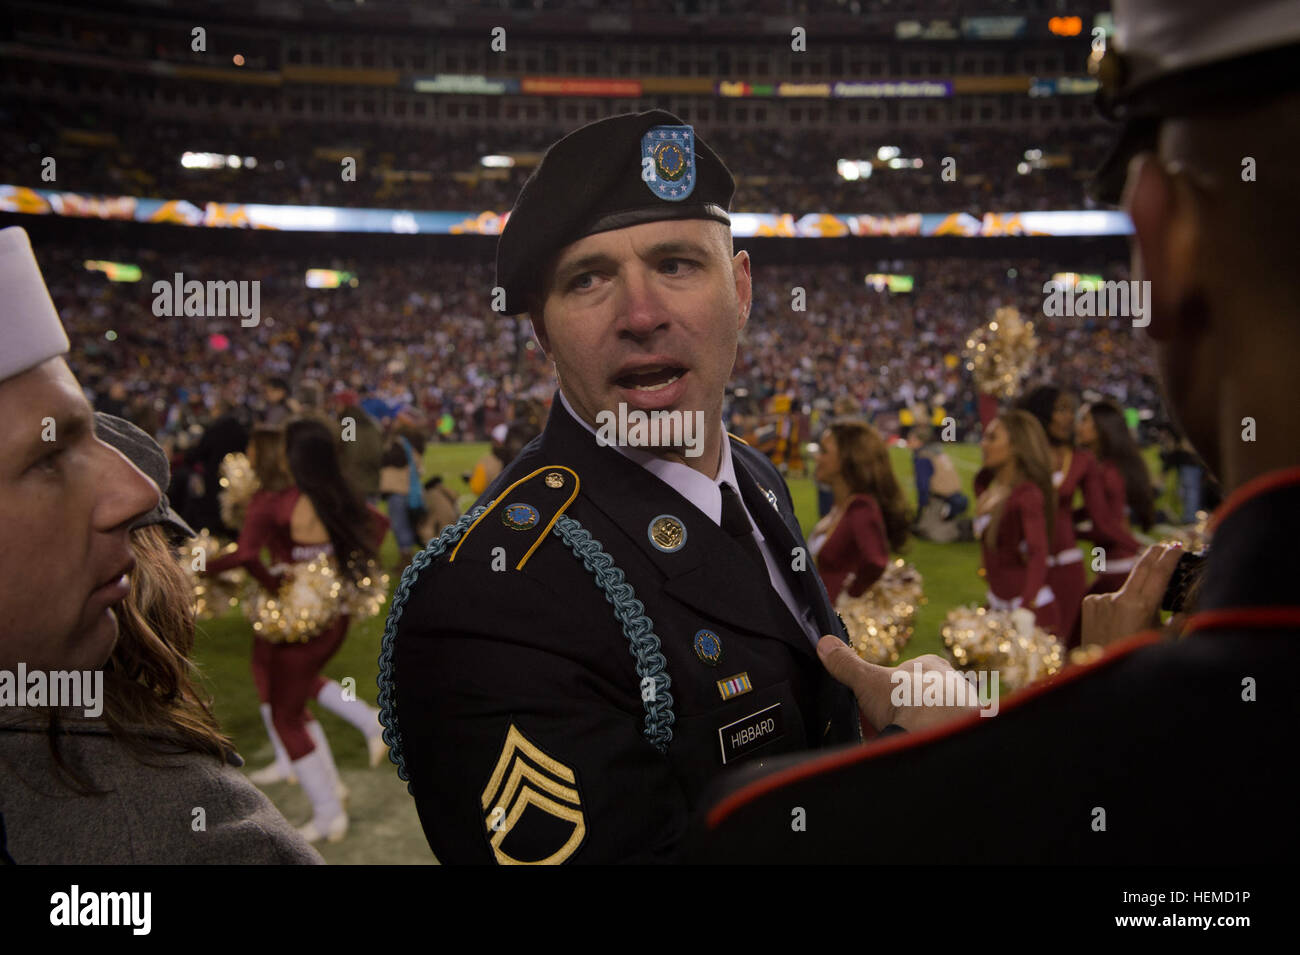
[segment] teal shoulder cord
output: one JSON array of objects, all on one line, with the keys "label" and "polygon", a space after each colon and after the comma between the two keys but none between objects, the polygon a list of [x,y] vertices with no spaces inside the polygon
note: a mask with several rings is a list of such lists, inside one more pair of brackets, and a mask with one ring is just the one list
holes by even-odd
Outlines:
[{"label": "teal shoulder cord", "polygon": [[[597,541],[574,519],[562,515],[552,530],[581,561],[611,604],[629,642],[629,650],[635,661],[635,670],[644,689],[648,680],[653,682],[654,696],[650,699],[642,692],[645,715],[643,735],[660,753],[664,753],[672,739],[672,727],[675,721],[670,678],[654,626],[624,575]],[[412,587],[422,571],[455,544],[488,507],[481,504],[447,527],[416,556],[404,572],[393,598],[385,626],[379,659],[379,694],[380,720],[384,727],[383,738],[390,748],[390,760],[397,765],[399,778],[409,783],[395,705],[393,669],[393,651],[398,624]]]}]

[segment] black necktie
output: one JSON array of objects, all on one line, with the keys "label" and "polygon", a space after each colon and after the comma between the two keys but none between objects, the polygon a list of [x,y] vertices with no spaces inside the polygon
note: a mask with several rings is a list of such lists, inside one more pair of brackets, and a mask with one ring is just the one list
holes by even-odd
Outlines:
[{"label": "black necktie", "polygon": [[767,567],[754,535],[752,526],[737,492],[730,484],[725,482],[720,485],[722,503],[721,526],[741,546],[766,574]]}]

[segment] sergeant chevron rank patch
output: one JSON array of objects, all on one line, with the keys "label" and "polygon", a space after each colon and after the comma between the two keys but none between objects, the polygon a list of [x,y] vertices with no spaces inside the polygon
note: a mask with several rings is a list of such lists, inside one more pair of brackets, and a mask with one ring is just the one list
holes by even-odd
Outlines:
[{"label": "sergeant chevron rank patch", "polygon": [[486,834],[497,864],[562,864],[579,849],[585,839],[586,827],[577,780],[574,771],[546,753],[522,734],[512,722],[507,733],[500,755],[481,798]]}]

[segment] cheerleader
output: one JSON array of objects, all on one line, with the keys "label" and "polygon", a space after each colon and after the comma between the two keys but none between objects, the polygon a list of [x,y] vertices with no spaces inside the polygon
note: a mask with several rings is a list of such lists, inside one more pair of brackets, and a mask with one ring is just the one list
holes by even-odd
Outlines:
[{"label": "cheerleader", "polygon": [[1122,586],[1142,547],[1130,532],[1130,520],[1146,531],[1155,523],[1154,498],[1149,471],[1118,407],[1108,400],[1081,407],[1077,431],[1079,443],[1093,454],[1096,463],[1091,475],[1085,482],[1085,506],[1074,513],[1075,521],[1080,533],[1105,550],[1105,571],[1098,574],[1088,592],[1094,594],[1115,592]]},{"label": "cheerleader", "polygon": [[1096,482],[1090,479],[1096,463],[1088,450],[1075,447],[1075,399],[1057,386],[1043,385],[1032,390],[1018,402],[1018,407],[1032,414],[1041,425],[1050,446],[1051,482],[1055,488],[1055,517],[1052,529],[1053,551],[1048,560],[1047,582],[1055,596],[1059,630],[1055,631],[1067,648],[1078,645],[1076,637],[1082,601],[1087,585],[1082,552],[1077,543],[1073,518],[1073,506],[1076,492],[1086,485],[1095,492]]},{"label": "cheerleader", "polygon": [[1031,609],[1039,626],[1055,634],[1058,627],[1057,607],[1052,589],[1048,584],[1048,566],[1055,516],[1056,499],[1051,479],[1051,455],[1043,430],[1031,413],[1011,410],[995,418],[984,431],[981,444],[985,466],[976,479],[977,504],[974,530],[981,543],[982,561],[989,589],[987,602],[993,610]]},{"label": "cheerleader", "polygon": [[[346,484],[331,431],[323,422],[308,419],[291,422],[284,431],[284,450],[289,482],[278,489],[274,478],[250,500],[236,551],[207,565],[208,575],[244,565],[260,583],[275,592],[281,579],[261,562],[260,552],[266,546],[275,565],[302,564],[324,555],[333,556],[340,577],[355,581],[365,560],[374,556],[389,524],[381,514],[363,503]],[[309,841],[340,841],[346,834],[349,821],[342,805],[343,792],[324,732],[305,707],[311,697],[364,732],[374,766],[385,751],[376,709],[357,699],[346,699],[339,684],[321,676],[320,671],[339,648],[347,632],[349,617],[342,613],[302,642],[273,642],[256,635],[254,639],[253,671],[259,694],[270,714],[268,731],[277,750],[305,790],[313,806],[313,819],[298,831]],[[274,468],[265,461],[276,446],[269,436],[254,441],[250,457],[259,474],[273,476]]]},{"label": "cheerleader", "polygon": [[889,562],[890,551],[900,551],[907,539],[908,520],[904,496],[892,470],[884,441],[872,427],[859,421],[842,421],[832,424],[822,436],[816,462],[815,480],[831,488],[832,504],[830,511],[818,522],[809,538],[809,548],[833,604],[843,590],[851,597],[859,597],[881,577]]}]

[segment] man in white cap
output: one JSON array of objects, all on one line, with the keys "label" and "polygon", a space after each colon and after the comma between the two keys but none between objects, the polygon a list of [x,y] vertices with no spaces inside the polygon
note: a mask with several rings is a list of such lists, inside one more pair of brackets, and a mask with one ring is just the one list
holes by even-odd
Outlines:
[{"label": "man in white cap", "polygon": [[[731,861],[1232,863],[1289,861],[1300,838],[1295,777],[1289,753],[1300,718],[1300,700],[1291,678],[1300,662],[1300,427],[1294,409],[1300,338],[1295,299],[1295,224],[1300,221],[1300,192],[1293,167],[1300,150],[1300,21],[1294,0],[1115,0],[1115,43],[1099,67],[1103,109],[1126,123],[1118,150],[1102,171],[1102,186],[1115,197],[1125,171],[1124,204],[1134,224],[1134,276],[1151,282],[1152,306],[1145,332],[1155,345],[1169,408],[1229,495],[1213,517],[1213,545],[1189,614],[1178,626],[1160,630],[1158,611],[1180,556],[1178,548],[1153,547],[1140,559],[1120,593],[1088,598],[1083,607],[1083,642],[1108,646],[1099,659],[1004,702],[996,719],[963,718],[933,732],[786,764],[713,795],[692,859]],[[791,834],[790,806],[804,810],[807,826]],[[856,685],[853,661],[846,659],[836,675]]]},{"label": "man in white cap", "polygon": [[23,228],[0,229],[0,541],[0,669],[15,672],[20,661],[29,669],[93,669],[105,664],[118,637],[114,606],[127,596],[134,560],[128,539],[133,521],[159,504],[160,490],[118,452],[95,436],[93,411],[64,359],[69,343]]}]

